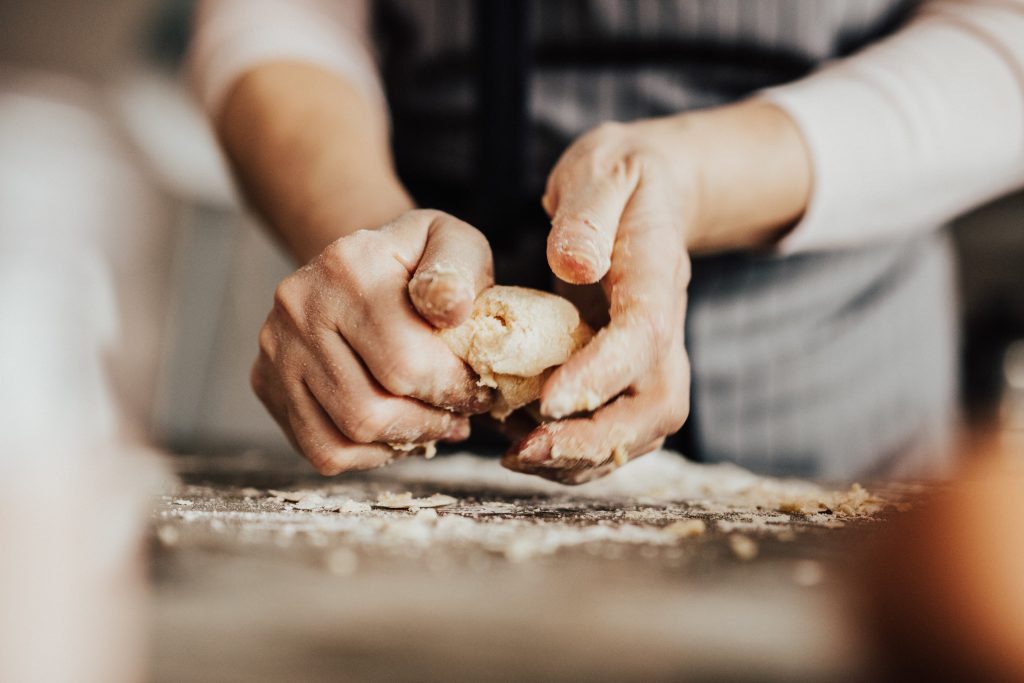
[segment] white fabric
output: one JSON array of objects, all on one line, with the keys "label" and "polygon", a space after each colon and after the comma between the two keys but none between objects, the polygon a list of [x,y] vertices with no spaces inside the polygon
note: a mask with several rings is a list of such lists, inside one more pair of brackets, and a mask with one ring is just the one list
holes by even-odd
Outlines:
[{"label": "white fabric", "polygon": [[836,61],[807,78],[762,93],[787,111],[801,129],[813,159],[814,190],[805,216],[779,247],[787,252],[855,246],[904,233],[934,227],[979,204],[1024,184],[1024,1],[982,2],[975,0],[950,0],[928,3],[898,33],[846,59]]},{"label": "white fabric", "polygon": [[384,98],[369,40],[367,0],[201,0],[196,11],[196,32],[191,49],[190,60],[193,78],[204,108],[215,117],[230,89],[242,75],[262,64],[280,61],[300,61],[314,64],[339,73],[364,90],[371,99],[383,103]]},{"label": "white fabric", "polygon": [[[785,253],[838,248],[903,237],[908,233],[934,227],[987,200],[1024,184],[1024,0],[931,0],[894,35],[850,57],[831,63],[805,79],[761,92],[793,117],[807,142],[814,165],[814,189],[806,215],[779,246]],[[215,115],[233,82],[258,64],[278,60],[303,60],[340,72],[375,98],[384,99],[369,43],[367,2],[355,0],[202,0],[192,63],[206,109]]]}]

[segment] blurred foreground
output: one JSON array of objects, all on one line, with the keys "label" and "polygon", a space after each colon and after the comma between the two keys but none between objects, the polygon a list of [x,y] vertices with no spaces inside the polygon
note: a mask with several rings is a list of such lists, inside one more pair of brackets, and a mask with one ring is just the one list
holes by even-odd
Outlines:
[{"label": "blurred foreground", "polygon": [[[763,479],[732,466],[696,466],[671,453],[659,451],[602,481],[571,489],[504,471],[494,459],[456,456],[406,461],[385,470],[328,481],[263,455],[182,458],[178,462],[185,483],[162,500],[153,515],[156,583],[154,681],[290,680],[630,680],[765,681],[870,680],[866,660],[847,605],[845,567],[863,555],[861,539],[878,531],[877,520],[895,510],[861,489],[829,491],[807,483]],[[456,502],[437,509],[385,509],[368,506],[384,491],[451,495]],[[910,491],[906,486],[884,493],[891,502]]]}]

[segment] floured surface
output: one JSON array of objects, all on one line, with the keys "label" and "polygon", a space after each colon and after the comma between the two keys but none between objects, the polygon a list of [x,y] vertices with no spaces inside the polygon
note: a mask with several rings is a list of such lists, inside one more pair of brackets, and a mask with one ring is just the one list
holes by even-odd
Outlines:
[{"label": "floured surface", "polygon": [[[842,587],[839,566],[850,563],[850,534],[870,533],[879,515],[897,514],[864,490],[830,490],[802,482],[765,479],[733,467],[694,465],[671,453],[658,451],[593,484],[570,488],[503,470],[495,459],[464,455],[408,460],[378,471],[325,479],[309,473],[300,463],[258,455],[223,458],[188,457],[177,460],[184,482],[153,510],[153,526],[158,568],[158,633],[173,632],[159,647],[189,653],[187,661],[215,641],[210,661],[250,680],[274,680],[275,667],[323,665],[321,681],[360,665],[360,680],[416,680],[425,666],[443,666],[448,680],[477,680],[497,666],[514,677],[556,681],[565,671],[618,680],[686,680],[683,669],[743,678],[743,671],[757,671],[758,681],[835,678],[853,659],[837,606]],[[153,680],[207,680],[192,670],[169,667]],[[390,642],[386,654],[367,659],[360,652]],[[244,634],[247,645],[232,658],[228,643]],[[275,657],[252,661],[251,641]],[[307,643],[331,642],[311,654]]]},{"label": "floured surface", "polygon": [[[245,529],[246,534],[276,543],[280,535],[333,536],[364,549],[382,553],[397,549],[406,555],[419,547],[424,553],[454,545],[460,553],[486,552],[517,560],[553,554],[561,549],[608,543],[664,549],[677,546],[683,538],[715,539],[737,533],[762,535],[789,543],[805,532],[866,523],[890,506],[900,504],[896,497],[886,501],[857,485],[836,491],[803,481],[765,478],[730,465],[697,465],[669,452],[659,450],[600,480],[572,488],[502,469],[494,459],[462,454],[429,460],[410,459],[375,472],[355,474],[287,490],[246,487],[244,495],[231,495],[209,504],[216,491],[210,487],[185,486],[158,513],[156,522],[196,525],[231,522]],[[427,525],[408,511],[438,507],[438,516]],[[708,533],[694,534],[689,522],[699,522]]]}]

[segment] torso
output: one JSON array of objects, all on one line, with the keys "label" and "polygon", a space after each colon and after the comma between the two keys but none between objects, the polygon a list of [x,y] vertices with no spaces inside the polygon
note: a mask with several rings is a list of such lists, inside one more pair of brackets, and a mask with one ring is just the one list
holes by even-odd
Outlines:
[{"label": "torso", "polygon": [[[686,341],[694,371],[691,455],[710,460],[731,460],[758,470],[838,478],[893,471],[934,461],[948,435],[955,387],[953,311],[948,247],[939,233],[868,248],[790,257],[736,254],[695,260]],[[914,3],[886,0],[587,0],[534,2],[529,31],[534,61],[530,71],[528,160],[524,185],[536,212],[515,231],[479,224],[496,248],[499,282],[543,286],[550,275],[544,266],[543,246],[547,226],[538,201],[546,174],[565,146],[588,128],[607,120],[625,121],[727,103],[762,88],[796,79],[826,61],[854,51],[897,27]],[[377,3],[376,21],[393,117],[399,171],[423,202],[473,218],[476,141],[473,3],[469,0],[388,0]]]}]

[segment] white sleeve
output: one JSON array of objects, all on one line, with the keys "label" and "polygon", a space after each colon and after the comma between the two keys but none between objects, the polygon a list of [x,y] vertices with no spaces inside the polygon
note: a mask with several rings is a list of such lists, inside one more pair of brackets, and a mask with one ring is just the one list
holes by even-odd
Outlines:
[{"label": "white sleeve", "polygon": [[937,0],[924,3],[911,20],[893,35],[849,57],[830,64],[801,80],[761,92],[793,118],[809,146],[814,169],[812,197],[804,217],[779,246],[783,252],[849,247],[932,228],[981,203],[1024,185],[1024,0]]},{"label": "white sleeve", "polygon": [[232,85],[246,72],[261,64],[276,61],[300,61],[314,64],[337,72],[365,91],[372,100],[383,105],[384,97],[369,36],[369,8],[366,0],[201,0],[196,10],[194,34],[189,57],[191,75],[204,107],[210,115],[215,117]]}]

